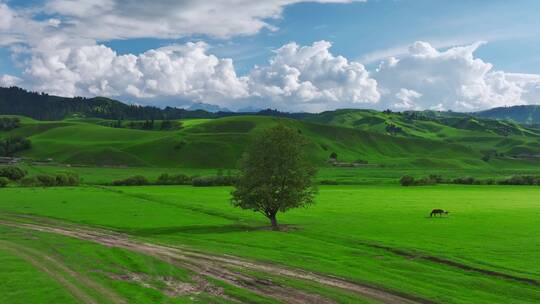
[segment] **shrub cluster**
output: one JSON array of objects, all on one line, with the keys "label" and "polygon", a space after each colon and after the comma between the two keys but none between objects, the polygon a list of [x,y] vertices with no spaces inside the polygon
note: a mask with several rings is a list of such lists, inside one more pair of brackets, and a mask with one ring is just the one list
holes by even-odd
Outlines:
[{"label": "shrub cluster", "polygon": [[175,150],[180,150],[186,146],[187,144],[187,142],[183,141],[181,141],[177,143],[173,146],[174,151]]},{"label": "shrub cluster", "polygon": [[407,175],[404,175],[400,180],[400,184],[403,186],[417,186],[434,185],[438,183],[439,182],[437,176],[433,175],[431,175],[428,177],[417,179],[411,176]]},{"label": "shrub cluster", "polygon": [[198,177],[200,176],[191,177],[184,174],[172,174],[162,173],[154,183],[149,182],[147,178],[140,175],[129,177],[125,179],[117,180],[112,182],[112,185],[117,186],[138,186],[154,184],[157,185],[191,185],[199,187],[220,186],[230,186],[234,184],[236,180],[236,177],[220,174],[213,176],[208,176]]},{"label": "shrub cluster", "polygon": [[509,178],[499,181],[500,186],[501,185],[540,185],[540,176],[530,176],[527,175],[523,176],[513,176]]},{"label": "shrub cluster", "polygon": [[451,180],[445,180],[439,175],[431,175],[425,178],[420,179],[416,179],[410,176],[406,175],[401,178],[400,182],[402,186],[408,186],[431,185],[441,183],[453,184],[468,185],[540,185],[540,176],[524,175],[518,175],[514,176],[504,179],[500,180],[496,180],[492,178],[482,179],[478,179],[470,176],[462,177],[455,178]]},{"label": "shrub cluster", "polygon": [[319,183],[322,185],[338,185],[339,183],[339,182],[335,180],[331,180],[325,179],[327,180],[321,180]]},{"label": "shrub cluster", "polygon": [[494,179],[489,178],[487,179],[477,179],[473,177],[461,177],[459,178],[453,179],[450,183],[466,185],[492,185],[501,184],[501,181],[498,181]]},{"label": "shrub cluster", "polygon": [[217,176],[212,176],[196,177],[192,178],[192,185],[196,187],[222,186],[230,186],[234,185],[237,179],[235,179],[237,178],[232,176],[216,175]]},{"label": "shrub cluster", "polygon": [[2,177],[15,181],[19,180],[26,176],[27,172],[25,170],[15,166],[8,166],[4,167],[0,167],[0,177]]},{"label": "shrub cluster", "polygon": [[9,182],[9,180],[8,179],[4,177],[0,177],[0,188],[6,187]]},{"label": "shrub cluster", "polygon": [[140,175],[136,175],[136,176],[129,177],[124,179],[116,180],[112,182],[112,185],[117,186],[135,186],[148,185],[149,183],[148,179],[145,177]]},{"label": "shrub cluster", "polygon": [[461,177],[453,179],[452,181],[454,184],[458,184],[471,185],[477,183],[477,180],[473,177],[468,176],[466,177]]},{"label": "shrub cluster", "polygon": [[0,117],[0,131],[8,131],[19,127],[20,125],[20,119],[16,117],[11,118],[9,117]]},{"label": "shrub cluster", "polygon": [[400,180],[400,184],[403,186],[414,186],[415,182],[415,181],[414,177],[407,175],[403,176],[402,176]]},{"label": "shrub cluster", "polygon": [[387,124],[385,128],[386,132],[393,135],[398,135],[396,134],[404,133],[403,129],[400,127],[394,124]]},{"label": "shrub cluster", "polygon": [[158,178],[156,182],[157,185],[190,185],[192,182],[192,178],[184,174],[182,174],[170,175],[166,173],[162,173]]},{"label": "shrub cluster", "polygon": [[24,178],[20,180],[20,185],[27,187],[36,187],[71,186],[76,186],[80,184],[80,179],[78,175],[74,173],[68,172],[62,172],[54,175],[46,174],[41,174]]},{"label": "shrub cluster", "polygon": [[31,141],[26,138],[21,136],[17,136],[13,137],[10,137],[6,139],[2,140],[0,140],[0,156],[7,157],[13,156],[16,152],[17,152],[25,150],[30,149],[31,145]]},{"label": "shrub cluster", "polygon": [[370,163],[366,160],[360,159],[358,159],[352,163],[357,164],[365,164],[363,165]]}]

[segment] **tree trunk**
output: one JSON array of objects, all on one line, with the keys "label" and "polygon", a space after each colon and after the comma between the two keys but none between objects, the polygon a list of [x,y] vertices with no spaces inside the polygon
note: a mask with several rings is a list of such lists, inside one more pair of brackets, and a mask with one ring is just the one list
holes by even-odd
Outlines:
[{"label": "tree trunk", "polygon": [[279,228],[276,217],[276,214],[273,214],[268,217],[270,219],[273,232],[274,231],[279,231]]}]

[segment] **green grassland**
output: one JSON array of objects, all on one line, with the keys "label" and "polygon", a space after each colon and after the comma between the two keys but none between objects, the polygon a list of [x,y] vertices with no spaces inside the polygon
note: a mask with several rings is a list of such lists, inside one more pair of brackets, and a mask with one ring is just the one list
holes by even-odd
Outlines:
[{"label": "green grassland", "polygon": [[[115,121],[91,118],[72,118],[59,121],[39,121],[21,116],[21,127],[0,134],[0,139],[16,135],[30,138],[33,147],[16,155],[33,160],[20,165],[31,175],[68,171],[76,173],[84,180],[80,187],[20,188],[15,182],[0,190],[0,221],[20,221],[53,223],[59,227],[89,227],[111,230],[150,244],[161,244],[224,256],[241,257],[253,262],[287,266],[421,298],[437,303],[540,303],[540,194],[538,186],[473,186],[443,185],[416,187],[400,187],[398,179],[406,174],[416,177],[438,174],[445,177],[505,178],[516,174],[540,175],[540,131],[508,122],[472,118],[461,114],[425,112],[423,117],[410,117],[405,114],[358,110],[339,110],[308,117],[306,121],[257,116],[180,120],[172,130],[113,128]],[[220,296],[206,290],[171,295],[167,293],[170,281],[192,285],[197,273],[186,266],[140,252],[52,233],[0,225],[0,281],[0,302],[17,303],[192,303],[277,303],[276,299],[250,289],[251,285],[239,286],[211,277],[204,279],[223,290]],[[321,186],[314,206],[277,215],[285,231],[273,232],[260,214],[233,208],[230,203],[230,187],[157,186],[132,187],[109,187],[112,181],[140,174],[154,182],[161,173],[201,176],[232,172],[247,143],[265,129],[279,123],[293,127],[308,139],[307,156],[318,168],[317,181],[335,181],[340,186]],[[315,282],[239,268],[241,274],[277,283],[272,287],[319,295],[339,303],[370,303],[373,299]],[[368,161],[371,166],[351,168],[330,166],[327,158],[335,151],[340,162]],[[448,217],[428,218],[433,207],[451,211]],[[116,275],[137,275],[137,280],[119,280]],[[400,128],[400,132],[389,134],[388,124]]]},{"label": "green grassland", "polygon": [[349,110],[345,109],[321,113],[306,120],[322,124],[346,127],[378,133],[388,133],[387,126],[392,125],[400,128],[394,135],[396,136],[412,138],[421,138],[456,143],[484,152],[495,151],[512,155],[536,155],[535,148],[538,144],[540,130],[530,128],[512,122],[488,119],[482,119],[458,113],[436,112],[429,111],[404,113],[396,112],[381,112],[370,110]]},{"label": "green grassland", "polygon": [[[196,273],[145,255],[138,254],[127,250],[103,246],[90,242],[52,234],[13,228],[0,227],[0,257],[3,267],[1,274],[2,282],[0,289],[0,302],[5,303],[156,303],[167,303],[172,304],[200,302],[205,303],[228,303],[223,299],[204,290],[190,293],[176,293],[173,283],[183,287],[187,284],[194,284],[193,278],[199,276]],[[221,283],[223,295],[234,294],[238,297],[252,298],[265,304],[265,299],[249,293],[238,290],[231,286]]]},{"label": "green grassland", "polygon": [[[421,178],[432,174],[439,175],[447,179],[471,176],[480,179],[492,179],[501,180],[516,175],[538,175],[540,171],[534,164],[530,166],[502,167],[504,168],[490,167],[443,168],[437,167],[432,168],[420,167],[369,167],[349,168],[326,166],[319,167],[316,178],[318,182],[332,181],[344,185],[363,185],[398,184],[400,178],[404,175],[410,175],[416,178]],[[46,164],[33,165],[29,164],[23,164],[19,166],[26,170],[30,176],[41,174],[53,174],[65,172],[76,173],[81,179],[83,184],[96,185],[102,185],[109,184],[114,181],[137,175],[145,176],[151,182],[155,182],[161,173],[174,174],[184,174],[190,176],[211,176],[219,173],[228,174],[234,174],[236,169],[190,168],[162,167],[107,167],[73,166]]]},{"label": "green grassland", "polygon": [[[182,126],[179,130],[160,131],[110,127],[105,120],[84,118],[50,122],[23,118],[21,127],[8,132],[0,132],[0,138],[17,135],[28,137],[32,143],[32,148],[18,155],[36,160],[53,159],[54,162],[71,165],[188,168],[234,168],[247,143],[262,130],[278,123],[289,125],[308,138],[310,144],[306,149],[311,160],[319,166],[326,166],[329,155],[333,152],[337,153],[340,161],[349,162],[360,160],[387,167],[414,168],[449,168],[456,169],[479,168],[529,168],[538,164],[537,157],[540,153],[539,131],[508,123],[458,118],[447,118],[430,121],[418,119],[408,120],[397,114],[385,114],[381,112],[363,111],[344,112],[336,111],[311,118],[307,121],[258,116],[229,117],[217,119],[196,119],[177,122]],[[403,134],[391,135],[383,129],[389,122],[398,125],[404,130]],[[488,153],[499,153],[488,161],[481,160]],[[501,129],[507,130],[507,136],[498,135]]]},{"label": "green grassland", "polygon": [[[113,229],[150,241],[186,246],[208,252],[233,254],[255,260],[269,261],[347,278],[421,296],[443,303],[533,303],[540,298],[540,287],[516,280],[499,277],[430,260],[425,257],[435,257],[472,267],[536,281],[540,280],[539,256],[540,232],[538,222],[540,207],[537,187],[517,186],[441,186],[408,188],[390,185],[386,186],[321,186],[316,205],[308,209],[295,210],[280,217],[280,222],[288,227],[286,232],[276,233],[266,229],[267,223],[259,214],[232,208],[228,200],[230,187],[196,188],[185,186],[124,187],[99,188],[91,187],[37,189],[29,188],[8,188],[2,190],[1,211],[36,215]],[[448,218],[429,218],[428,213],[434,206],[451,210]]]}]

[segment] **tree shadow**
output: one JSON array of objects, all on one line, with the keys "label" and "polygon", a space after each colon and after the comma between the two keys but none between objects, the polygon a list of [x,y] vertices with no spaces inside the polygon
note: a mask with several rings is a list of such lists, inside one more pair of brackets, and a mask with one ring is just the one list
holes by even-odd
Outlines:
[{"label": "tree shadow", "polygon": [[220,234],[227,233],[244,232],[259,231],[268,229],[268,226],[252,226],[241,224],[231,224],[229,225],[196,225],[186,226],[166,227],[152,228],[132,229],[128,230],[129,234],[140,236],[169,235],[172,234]]}]

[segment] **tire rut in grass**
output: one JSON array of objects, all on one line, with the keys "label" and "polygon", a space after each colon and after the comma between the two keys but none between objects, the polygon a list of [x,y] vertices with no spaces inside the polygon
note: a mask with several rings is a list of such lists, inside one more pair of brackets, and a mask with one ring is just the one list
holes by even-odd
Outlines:
[{"label": "tire rut in grass", "polygon": [[38,257],[33,254],[28,254],[23,247],[6,241],[0,241],[0,247],[10,252],[16,256],[28,262],[38,270],[57,282],[63,287],[78,301],[85,304],[97,304],[98,302],[84,290],[78,286],[69,281],[70,276],[64,273],[57,268],[51,265],[47,262],[43,261],[43,257]]},{"label": "tire rut in grass", "polygon": [[452,267],[471,272],[475,272],[486,276],[495,277],[503,279],[515,281],[535,286],[539,286],[540,284],[537,280],[534,279],[516,276],[509,274],[480,268],[439,257],[408,251],[401,249],[388,246],[364,242],[360,242],[359,244],[372,248],[385,250],[394,254],[408,258],[413,259],[420,259],[439,264]]},{"label": "tire rut in grass", "polygon": [[232,285],[249,290],[262,296],[275,298],[286,303],[300,304],[303,303],[312,303],[331,304],[335,302],[316,295],[283,286],[277,285],[269,281],[267,282],[225,269],[221,263],[215,263],[186,256],[171,251],[166,247],[145,243],[136,243],[127,240],[115,233],[108,235],[95,231],[68,230],[64,228],[41,226],[30,224],[9,224],[1,221],[0,223],[8,226],[36,230],[36,231],[54,233],[95,242],[106,246],[120,248],[154,257],[173,265],[190,270],[199,274],[217,279]]},{"label": "tire rut in grass", "polygon": [[219,217],[227,220],[234,221],[239,221],[242,219],[239,217],[230,215],[225,213],[219,212],[202,207],[181,205],[173,203],[160,199],[151,196],[146,194],[130,193],[125,192],[121,190],[115,189],[110,188],[105,186],[93,186],[96,188],[107,191],[126,196],[133,198],[144,200],[154,203],[166,206],[187,210],[194,212],[200,213],[215,217]]},{"label": "tire rut in grass", "polygon": [[135,241],[122,234],[104,230],[75,227],[57,227],[7,221],[0,221],[3,225],[60,234],[77,238],[96,242],[106,246],[123,248],[132,251],[152,256],[164,261],[225,282],[251,291],[264,296],[271,297],[289,303],[333,303],[333,301],[318,295],[274,283],[268,280],[263,281],[245,274],[232,271],[226,266],[232,266],[269,273],[274,275],[316,282],[322,285],[352,292],[363,298],[367,298],[384,303],[434,303],[433,301],[372,285],[356,283],[339,278],[271,264],[245,261],[235,257],[227,256],[216,256],[178,248],[149,243],[144,243]]}]

